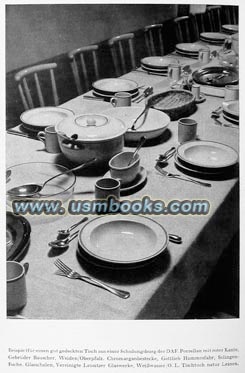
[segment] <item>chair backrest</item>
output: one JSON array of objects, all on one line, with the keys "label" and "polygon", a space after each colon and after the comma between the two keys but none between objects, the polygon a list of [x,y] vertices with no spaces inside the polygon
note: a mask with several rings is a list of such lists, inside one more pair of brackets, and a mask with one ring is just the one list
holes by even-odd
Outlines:
[{"label": "chair backrest", "polygon": [[200,34],[201,33],[205,31],[206,31],[205,22],[205,13],[198,13],[196,14],[192,14],[193,20],[194,25],[196,34],[198,39]]},{"label": "chair backrest", "polygon": [[[71,66],[76,86],[79,95],[83,93],[82,85],[82,81],[84,82],[85,90],[89,90],[90,87],[89,72],[91,70],[91,66],[93,66],[93,76],[95,77],[94,81],[99,79],[98,58],[97,53],[98,49],[98,45],[90,45],[84,47],[78,48],[73,50],[68,53],[68,56],[71,62]],[[91,61],[88,60],[89,56],[91,59]]]},{"label": "chair backrest", "polygon": [[134,38],[134,34],[132,33],[127,33],[129,34],[125,34],[111,38],[108,42],[109,45],[111,50],[112,58],[116,74],[118,76],[127,72],[127,68],[128,64],[126,62],[126,58],[128,61],[128,55],[130,56],[130,60],[131,64],[130,68],[134,69],[136,66],[135,57],[134,44],[133,42]]},{"label": "chair backrest", "polygon": [[[49,79],[51,84],[51,88],[53,100],[55,106],[59,105],[59,101],[54,73],[54,71],[57,67],[57,63],[49,63],[47,64],[43,64],[30,67],[22,70],[15,74],[15,79],[18,84],[18,87],[22,102],[25,109],[26,110],[34,108],[36,106],[34,103],[34,94],[33,89],[35,86],[35,98],[36,94],[39,102],[39,106],[45,106],[43,90],[42,90],[39,77],[39,74],[45,71],[49,71]],[[47,77],[45,80],[45,87],[47,87]],[[34,84],[32,83],[34,78]]]},{"label": "chair backrest", "polygon": [[222,10],[225,16],[225,23],[230,24],[238,24],[238,6],[222,6]]},{"label": "chair backrest", "polygon": [[190,22],[190,17],[188,16],[182,16],[174,19],[176,34],[177,42],[181,43],[184,42],[189,42],[191,41]]},{"label": "chair backrest", "polygon": [[222,22],[221,21],[221,6],[208,6],[207,9],[210,26],[210,30],[213,31],[221,31]]},{"label": "chair backrest", "polygon": [[156,55],[158,54],[163,55],[164,53],[163,41],[162,34],[163,24],[154,24],[146,26],[145,27],[144,29],[145,41],[148,55]]}]

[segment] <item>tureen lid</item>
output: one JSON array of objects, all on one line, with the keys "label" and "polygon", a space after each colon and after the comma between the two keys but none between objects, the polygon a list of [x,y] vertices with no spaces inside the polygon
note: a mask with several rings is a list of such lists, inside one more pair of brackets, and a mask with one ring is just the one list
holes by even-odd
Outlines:
[{"label": "tureen lid", "polygon": [[66,136],[70,137],[75,134],[79,135],[78,136],[77,140],[92,141],[100,141],[112,139],[119,136],[124,134],[127,130],[127,128],[123,121],[119,119],[105,115],[99,114],[90,113],[88,114],[83,114],[75,116],[71,118],[66,118],[56,125],[56,131],[64,133]]}]

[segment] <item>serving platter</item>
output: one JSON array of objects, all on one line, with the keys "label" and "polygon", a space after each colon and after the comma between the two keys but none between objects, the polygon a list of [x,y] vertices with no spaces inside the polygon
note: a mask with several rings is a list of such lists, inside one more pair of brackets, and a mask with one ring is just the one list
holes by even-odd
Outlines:
[{"label": "serving platter", "polygon": [[224,168],[232,166],[236,164],[238,160],[238,153],[232,148],[227,145],[221,143],[209,141],[191,141],[180,145],[177,149],[177,154],[179,158],[191,166],[203,167],[207,169],[212,170]]},{"label": "serving platter", "polygon": [[238,79],[239,79],[237,70],[234,68],[230,67],[212,66],[213,67],[208,67],[194,71],[192,75],[194,81],[200,84],[206,85],[210,85],[218,87],[224,87],[225,85],[238,83]]},{"label": "serving platter", "polygon": [[138,83],[132,80],[119,78],[106,78],[93,82],[92,85],[93,88],[96,92],[109,95],[114,95],[115,93],[123,91],[124,92],[136,92],[138,89]]},{"label": "serving platter", "polygon": [[53,107],[43,107],[31,109],[26,111],[21,114],[20,119],[24,127],[24,128],[28,129],[32,131],[39,131],[44,129],[48,126],[54,126],[60,122],[64,119],[68,117],[73,117],[74,115],[73,111],[64,108],[58,107]]},{"label": "serving platter", "polygon": [[98,261],[114,266],[122,266],[126,267],[131,266],[141,265],[154,259],[166,249],[168,244],[168,236],[166,231],[160,224],[149,218],[139,215],[132,215],[128,216],[118,215],[105,215],[88,222],[81,228],[78,237],[79,245],[86,254]]},{"label": "serving platter", "polygon": [[136,132],[130,129],[134,121],[137,117],[142,111],[142,107],[130,106],[132,107],[117,107],[104,111],[103,113],[112,117],[115,117],[123,121],[126,125],[128,129],[124,136],[126,141],[135,141],[139,140],[143,136],[145,136],[147,140],[155,138],[161,135],[167,128],[170,122],[170,117],[163,112],[150,108],[143,124],[144,116],[139,119],[136,124]]},{"label": "serving platter", "polygon": [[11,212],[7,212],[6,217],[6,260],[13,260],[17,261],[20,260],[26,251],[29,245],[30,239],[31,229],[30,225],[28,221],[25,217],[19,215],[15,215]]}]

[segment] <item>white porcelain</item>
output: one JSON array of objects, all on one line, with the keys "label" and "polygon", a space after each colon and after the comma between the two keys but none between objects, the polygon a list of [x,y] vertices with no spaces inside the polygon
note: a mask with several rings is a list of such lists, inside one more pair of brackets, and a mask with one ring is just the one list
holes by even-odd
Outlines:
[{"label": "white porcelain", "polygon": [[181,52],[190,53],[196,53],[198,54],[201,48],[202,50],[203,46],[203,45],[196,43],[180,43],[175,46],[177,50],[180,50]]},{"label": "white porcelain", "polygon": [[150,68],[163,69],[167,69],[169,64],[173,63],[174,64],[178,64],[178,58],[164,56],[149,56],[151,57],[146,57],[142,59],[141,58],[141,63],[146,66]]},{"label": "white porcelain", "polygon": [[42,129],[48,126],[54,126],[64,119],[69,117],[73,117],[75,115],[74,114],[71,110],[59,107],[39,107],[41,108],[36,108],[28,110],[22,113],[20,117],[21,121],[24,125],[24,126],[33,130],[37,130]]},{"label": "white porcelain", "polygon": [[24,266],[20,263],[15,261],[6,261],[7,267],[6,273],[7,277],[7,311],[18,311],[26,305],[27,299],[26,283],[25,274],[25,270]]},{"label": "white porcelain", "polygon": [[130,106],[132,107],[119,107],[111,109],[104,111],[104,114],[117,118],[121,119],[125,124],[128,129],[124,136],[126,141],[137,141],[143,136],[145,136],[147,140],[155,138],[161,135],[167,128],[170,122],[170,119],[168,115],[158,110],[153,109],[149,109],[148,114],[144,123],[141,127],[141,125],[144,119],[143,116],[138,120],[136,128],[139,127],[136,131],[131,130],[132,124],[137,117],[142,111],[142,107]]},{"label": "white porcelain", "polygon": [[[147,176],[147,172],[145,168],[141,166],[140,167],[139,171],[135,179],[129,184],[124,185],[120,185],[120,195],[127,195],[134,191],[136,189],[140,187],[141,185],[145,183]],[[111,174],[109,170],[104,176],[104,178],[112,177],[111,176]]]},{"label": "white porcelain", "polygon": [[81,229],[78,237],[80,245],[86,253],[95,258],[105,262],[124,265],[140,264],[156,257],[166,249],[168,242],[168,235],[164,228],[156,222],[150,219],[140,215],[132,215],[128,216],[118,215],[108,215],[90,221],[84,225]]},{"label": "white porcelain", "polygon": [[216,142],[208,141],[202,141],[191,141],[181,145],[177,148],[177,152],[178,156],[184,161],[192,165],[200,167],[211,168],[209,169],[228,167],[233,165],[237,163],[238,159],[238,153],[232,148],[224,144]]},{"label": "white porcelain", "polygon": [[225,24],[221,26],[223,27],[221,28],[225,31],[230,32],[234,33],[233,32],[237,33],[239,30],[239,26],[234,24]]},{"label": "white porcelain", "polygon": [[54,126],[49,126],[45,128],[44,131],[39,131],[37,134],[37,138],[45,144],[45,148],[47,152],[55,154],[60,153],[61,151],[58,140],[58,136]]},{"label": "white porcelain", "polygon": [[114,93],[124,91],[130,92],[138,89],[138,85],[135,81],[127,79],[117,78],[105,78],[107,79],[102,79],[92,83],[92,87],[96,90],[103,91],[104,93],[108,92],[112,92]]},{"label": "white porcelain", "polygon": [[207,40],[216,41],[225,41],[225,40],[227,37],[227,35],[222,33],[216,32],[202,32],[200,35],[200,37]]},{"label": "white porcelain", "polygon": [[178,122],[178,140],[180,144],[184,143],[188,141],[194,140],[196,139],[197,129],[197,124],[196,120],[189,118],[180,118]]},{"label": "white porcelain", "polygon": [[111,104],[115,107],[120,107],[131,106],[131,99],[132,97],[130,93],[126,92],[117,92],[110,100]]},{"label": "white porcelain", "polygon": [[223,102],[223,110],[227,113],[236,117],[237,118],[239,118],[239,101],[237,100],[233,101],[231,101]]},{"label": "white porcelain", "polygon": [[136,154],[131,164],[130,162],[131,160],[134,152],[126,151],[120,153],[115,155],[109,162],[110,172],[112,178],[119,179],[122,186],[129,184],[134,180],[139,172],[140,166],[140,159],[139,154]]},{"label": "white porcelain", "polygon": [[106,199],[109,197],[113,197],[118,200],[120,196],[120,181],[116,179],[112,178],[102,178],[98,180],[97,180],[95,184],[95,198],[98,199]]}]

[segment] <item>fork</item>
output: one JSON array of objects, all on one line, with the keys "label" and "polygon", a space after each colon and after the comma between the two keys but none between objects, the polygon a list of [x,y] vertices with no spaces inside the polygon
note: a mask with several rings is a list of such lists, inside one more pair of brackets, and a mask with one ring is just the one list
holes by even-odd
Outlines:
[{"label": "fork", "polygon": [[179,174],[173,174],[168,172],[164,170],[157,164],[156,163],[155,167],[161,174],[165,176],[170,178],[174,178],[178,179],[195,183],[203,186],[210,187],[211,187],[211,184],[195,180],[189,177],[185,176],[185,177]]},{"label": "fork", "polygon": [[[59,259],[57,259],[54,263],[59,269],[63,274],[66,277],[70,279],[78,279],[91,284],[99,287],[110,292],[115,295],[121,298],[126,299],[130,297],[130,293],[126,291],[117,289],[110,286],[102,282],[90,277],[81,275],[77,272],[68,267],[68,266]],[[62,274],[58,272],[56,274],[60,275]]]}]

